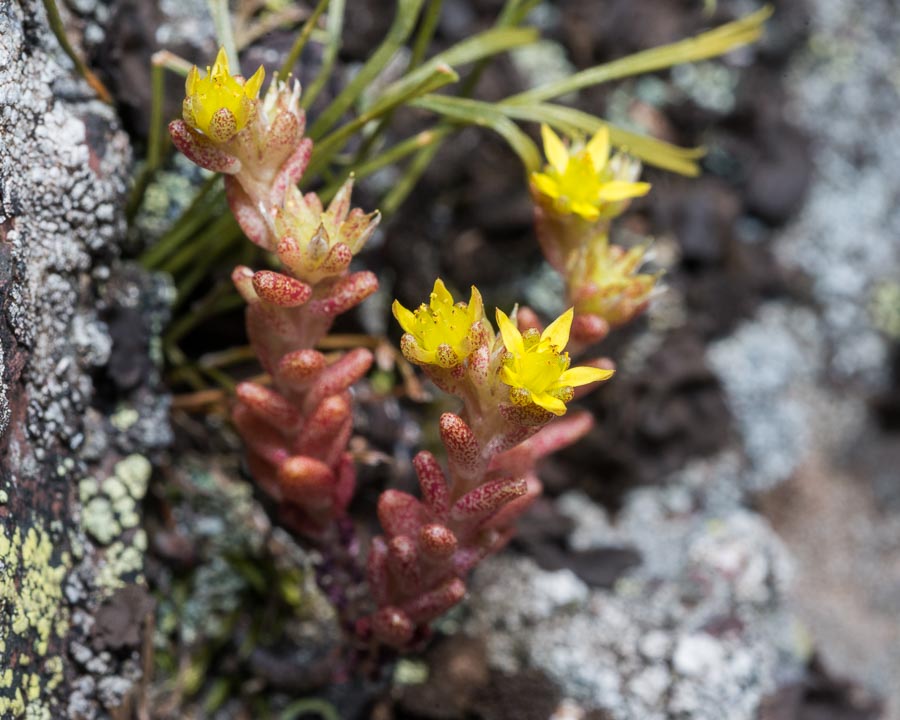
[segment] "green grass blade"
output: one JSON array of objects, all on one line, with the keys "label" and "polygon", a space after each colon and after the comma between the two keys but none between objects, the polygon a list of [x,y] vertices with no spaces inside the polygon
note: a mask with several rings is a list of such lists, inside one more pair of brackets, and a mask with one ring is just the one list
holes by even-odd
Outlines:
[{"label": "green grass blade", "polygon": [[329,0],[320,0],[313,11],[305,21],[279,71],[279,76],[284,79],[288,77],[289,74],[298,60],[318,20],[321,15],[329,5]]},{"label": "green grass blade", "polygon": [[443,4],[443,0],[429,0],[418,31],[412,46],[412,53],[410,63],[410,68],[414,69],[421,64],[432,41],[438,25]]},{"label": "green grass blade", "polygon": [[369,109],[321,140],[316,146],[306,172],[312,177],[320,172],[351,136],[370,122],[384,115],[401,105],[455,81],[459,78],[452,69],[446,66],[439,66],[418,85],[410,88],[403,94],[386,94]]},{"label": "green grass blade", "polygon": [[519,156],[528,172],[536,171],[542,164],[540,153],[533,141],[493,104],[476,100],[438,95],[430,95],[411,102],[413,106],[440,114],[457,122],[490,128],[504,138],[510,146]]},{"label": "green grass blade", "polygon": [[322,137],[352,105],[360,95],[382,71],[397,51],[409,37],[413,30],[424,0],[399,0],[394,21],[389,29],[387,37],[355,76],[317,119],[307,133],[314,141]]},{"label": "green grass blade", "polygon": [[772,13],[772,8],[767,6],[749,15],[688,39],[633,54],[629,56],[582,71],[566,78],[507,98],[504,102],[511,104],[533,103],[575,92],[583,88],[627,77],[668,68],[681,64],[712,58],[726,53],[738,47],[757,41],[762,33],[764,23]]},{"label": "green grass blade", "polygon": [[705,155],[705,148],[682,148],[658,139],[632,132],[619,127],[588,113],[564,106],[546,103],[536,103],[532,105],[506,105],[502,103],[496,107],[506,115],[513,119],[547,124],[568,135],[593,134],[604,125],[608,127],[612,144],[642,160],[644,163],[683,175],[693,177],[701,174],[697,160]]},{"label": "green grass blade", "polygon": [[469,38],[434,56],[421,66],[386,88],[385,93],[401,92],[404,88],[420,83],[424,77],[433,72],[439,66],[443,64],[456,67],[494,56],[509,50],[536,42],[539,38],[538,30],[531,28],[493,28]]},{"label": "green grass blade", "polygon": [[309,88],[304,89],[301,99],[302,108],[307,109],[311,106],[329,79],[341,47],[346,0],[331,0],[327,14],[326,29],[327,40],[325,46],[322,65],[315,79]]}]

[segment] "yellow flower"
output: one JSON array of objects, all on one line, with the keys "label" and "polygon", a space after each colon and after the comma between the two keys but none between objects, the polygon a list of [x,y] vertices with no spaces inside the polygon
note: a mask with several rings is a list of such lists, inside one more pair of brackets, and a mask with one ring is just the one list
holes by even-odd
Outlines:
[{"label": "yellow flower", "polygon": [[570,355],[562,350],[568,342],[574,312],[571,308],[552,323],[540,334],[534,329],[527,331],[523,336],[513,322],[501,310],[497,309],[496,317],[502,339],[507,352],[500,373],[501,380],[510,387],[510,399],[514,404],[525,405],[532,403],[556,415],[563,415],[566,411],[566,403],[572,399],[575,387],[606,379],[613,375],[613,370],[595,368],[586,366],[570,368]]},{"label": "yellow flower", "polygon": [[544,124],[541,129],[545,155],[549,163],[542,172],[531,173],[532,187],[541,195],[548,199],[557,212],[564,215],[575,214],[592,223],[602,217],[610,217],[622,211],[624,201],[645,195],[651,186],[644,182],[634,182],[640,167],[620,154],[610,159],[609,130],[602,126],[583,148],[571,153],[552,129]]},{"label": "yellow flower", "polygon": [[601,317],[614,327],[624,324],[644,310],[661,274],[637,273],[638,269],[645,259],[648,243],[637,245],[627,250],[620,246],[611,244],[604,238],[603,242],[594,247],[579,265],[582,271],[573,278],[575,304],[579,313],[590,313]]},{"label": "yellow flower", "polygon": [[441,279],[436,279],[428,306],[423,303],[416,311],[410,311],[395,300],[392,306],[393,314],[405,332],[401,342],[403,353],[410,361],[425,365],[437,365],[444,368],[453,368],[470,355],[478,343],[480,322],[484,318],[482,297],[473,285],[469,303],[462,302],[454,303],[452,296],[446,288]]},{"label": "yellow flower", "polygon": [[258,102],[257,97],[265,75],[264,69],[261,65],[251,78],[245,81],[242,77],[230,75],[226,51],[221,47],[212,68],[207,67],[207,75],[201,78],[197,66],[192,67],[186,79],[186,97],[183,103],[183,117],[187,123],[217,143],[225,143],[244,128],[252,118],[257,109]]}]

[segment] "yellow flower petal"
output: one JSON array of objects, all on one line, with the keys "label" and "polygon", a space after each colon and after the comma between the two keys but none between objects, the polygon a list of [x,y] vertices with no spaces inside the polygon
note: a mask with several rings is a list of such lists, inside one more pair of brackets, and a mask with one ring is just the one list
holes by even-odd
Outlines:
[{"label": "yellow flower petal", "polygon": [[562,373],[558,382],[560,386],[576,387],[587,384],[607,379],[614,374],[614,370],[610,369],[603,369],[587,366],[578,366],[580,367],[571,368]]},{"label": "yellow flower petal", "polygon": [[651,187],[649,183],[640,182],[611,181],[601,185],[598,194],[598,200],[608,202],[614,202],[647,195]]},{"label": "yellow flower petal", "polygon": [[503,342],[507,350],[515,355],[521,355],[525,353],[524,341],[521,334],[517,328],[503,311],[498,308],[496,310],[496,318]]},{"label": "yellow flower petal", "polygon": [[210,76],[214,79],[218,79],[230,75],[228,59],[224,47],[220,47],[213,66],[210,72]]},{"label": "yellow flower petal", "polygon": [[563,401],[550,394],[546,393],[533,393],[530,398],[535,404],[552,413],[559,416],[565,414],[566,410],[566,406]]},{"label": "yellow flower petal", "polygon": [[246,82],[244,86],[246,96],[252,99],[257,97],[265,77],[265,69],[261,64],[256,72]]},{"label": "yellow flower petal", "polygon": [[594,221],[598,219],[600,215],[600,212],[599,208],[587,202],[580,201],[576,201],[569,204],[571,211],[577,214],[586,220],[590,221]]},{"label": "yellow flower petal", "polygon": [[477,288],[473,285],[471,288],[471,293],[468,305],[468,316],[470,323],[474,324],[484,318],[483,300],[481,295]]},{"label": "yellow flower petal", "polygon": [[558,352],[562,352],[568,342],[574,314],[573,307],[569,309],[552,322],[544,331],[541,336],[541,342],[547,342]]},{"label": "yellow flower petal", "polygon": [[431,295],[432,297],[432,301],[453,305],[453,300],[452,296],[440,278],[435,280],[435,281]]},{"label": "yellow flower petal", "polygon": [[560,174],[564,173],[569,161],[569,157],[567,149],[557,134],[547,125],[541,125],[541,132],[544,149],[545,154],[550,165]]},{"label": "yellow flower petal", "polygon": [[586,149],[590,157],[595,170],[598,173],[605,167],[608,161],[610,152],[610,146],[609,131],[607,126],[603,125],[594,135],[588,143]]},{"label": "yellow flower petal", "polygon": [[403,306],[398,300],[394,300],[392,307],[392,311],[394,316],[404,331],[409,333],[414,334],[417,327],[416,317],[414,313]]},{"label": "yellow flower petal", "polygon": [[199,71],[197,66],[192,66],[187,76],[185,85],[186,91],[186,96],[189,97],[194,94],[197,84],[200,79]]},{"label": "yellow flower petal", "polygon": [[535,172],[531,175],[532,182],[537,190],[542,194],[553,199],[558,199],[560,196],[560,187],[558,182],[547,174]]}]

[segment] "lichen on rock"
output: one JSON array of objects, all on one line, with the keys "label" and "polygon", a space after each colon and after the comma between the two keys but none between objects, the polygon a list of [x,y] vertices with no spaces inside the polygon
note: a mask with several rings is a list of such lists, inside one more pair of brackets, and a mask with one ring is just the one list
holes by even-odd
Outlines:
[{"label": "lichen on rock", "polygon": [[[0,0],[0,243],[0,493],[0,687],[0,718],[105,718],[130,691],[141,670],[137,647],[126,648],[100,663],[72,651],[76,642],[89,649],[95,614],[117,587],[141,582],[146,535],[140,527],[140,501],[146,491],[151,454],[168,443],[167,398],[159,389],[148,340],[165,322],[168,286],[120,260],[125,231],[124,209],[131,161],[130,143],[112,108],[101,103],[77,76],[48,26],[42,2]],[[128,384],[117,384],[110,373],[123,352],[122,338],[115,333],[115,320],[125,313],[132,327],[145,328],[141,343],[128,346],[131,364],[139,369]],[[109,407],[129,408],[135,417],[126,429],[113,424]]]}]

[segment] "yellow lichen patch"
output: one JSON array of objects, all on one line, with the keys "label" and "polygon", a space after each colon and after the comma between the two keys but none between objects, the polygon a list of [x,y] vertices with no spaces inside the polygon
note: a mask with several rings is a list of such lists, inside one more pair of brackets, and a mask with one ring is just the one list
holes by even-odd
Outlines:
[{"label": "yellow lichen patch", "polygon": [[[23,517],[21,527],[10,530],[0,529],[0,656],[5,656],[8,649],[23,645],[16,635],[31,644],[31,654],[19,653],[16,667],[5,667],[0,675],[0,717],[20,717],[48,720],[52,717],[50,710],[40,699],[47,691],[51,691],[63,680],[63,662],[61,656],[48,656],[52,640],[64,637],[69,627],[69,617],[63,594],[63,583],[70,561],[68,553],[55,551],[53,539],[45,529],[36,523],[25,529],[28,521]],[[36,669],[43,662],[43,672],[24,672],[24,668],[31,666]]]}]

